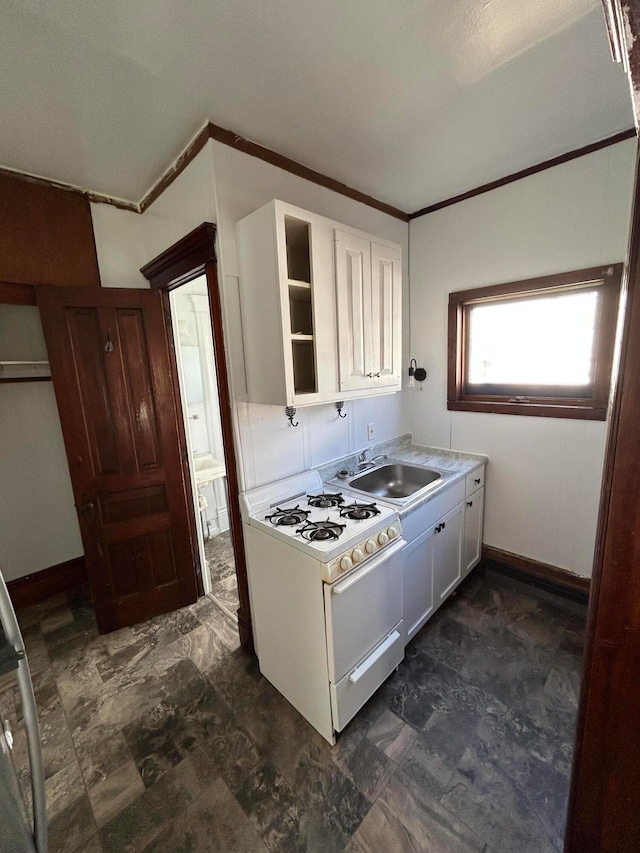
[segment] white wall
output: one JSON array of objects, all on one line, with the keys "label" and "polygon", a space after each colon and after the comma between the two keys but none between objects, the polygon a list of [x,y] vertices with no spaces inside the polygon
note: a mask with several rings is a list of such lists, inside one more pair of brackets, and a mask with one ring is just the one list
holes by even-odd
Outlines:
[{"label": "white wall", "polygon": [[487,454],[490,458],[487,479],[484,543],[590,577],[606,434],[606,423],[446,411],[447,302],[449,292],[622,261],[626,256],[635,162],[635,140],[629,140],[412,221],[410,225],[411,323],[412,354],[429,373],[423,391],[408,392],[409,419],[416,442]]},{"label": "white wall", "polygon": [[[147,282],[139,273],[139,268],[204,221],[217,222],[219,270],[234,407],[241,488],[249,488],[327,461],[368,445],[367,423],[375,423],[375,441],[381,441],[407,430],[403,394],[345,403],[346,419],[339,419],[333,405],[298,410],[299,428],[291,429],[281,407],[259,406],[246,403],[246,384],[239,301],[235,222],[275,197],[344,223],[403,244],[405,303],[408,296],[407,254],[408,224],[211,140],[167,190],[141,215],[98,204],[91,206],[102,286],[145,287]],[[408,323],[405,336],[408,342]]]},{"label": "white wall", "polygon": [[[0,568],[6,580],[11,580],[82,555],[83,550],[52,382],[26,382],[0,384]],[[47,353],[37,307],[0,305],[0,359],[47,359]]]},{"label": "white wall", "polygon": [[236,421],[239,439],[242,487],[247,489],[289,475],[367,446],[367,423],[375,423],[375,441],[381,441],[406,431],[404,394],[395,394],[373,399],[350,401],[345,404],[346,419],[339,419],[334,404],[300,408],[295,416],[301,426],[294,429],[289,425],[282,407],[256,405],[247,402],[238,288],[238,265],[235,232],[236,222],[275,197],[351,226],[400,243],[403,247],[405,306],[408,297],[407,254],[408,226],[401,221],[219,143],[212,143],[216,199],[216,221],[218,229],[219,274],[223,289],[227,341],[229,346],[233,390],[236,402]]},{"label": "white wall", "polygon": [[204,222],[215,222],[211,143],[208,143],[180,175],[142,215],[103,204],[91,204],[91,210],[102,287],[147,287],[148,283],[139,271],[141,267]]}]

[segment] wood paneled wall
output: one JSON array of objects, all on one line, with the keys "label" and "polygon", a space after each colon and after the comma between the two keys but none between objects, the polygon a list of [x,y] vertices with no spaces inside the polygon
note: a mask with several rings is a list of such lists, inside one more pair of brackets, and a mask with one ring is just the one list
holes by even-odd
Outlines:
[{"label": "wood paneled wall", "polygon": [[40,284],[100,286],[100,280],[89,200],[83,194],[37,183],[4,173],[0,175],[0,282],[36,285]]}]

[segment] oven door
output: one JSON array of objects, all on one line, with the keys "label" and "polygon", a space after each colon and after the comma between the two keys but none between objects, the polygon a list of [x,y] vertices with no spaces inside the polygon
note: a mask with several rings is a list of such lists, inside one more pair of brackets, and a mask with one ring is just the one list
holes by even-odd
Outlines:
[{"label": "oven door", "polygon": [[402,551],[405,545],[405,541],[399,538],[377,555],[339,581],[324,586],[328,660],[330,681],[335,684],[369,654],[381,640],[388,636],[402,619]]}]

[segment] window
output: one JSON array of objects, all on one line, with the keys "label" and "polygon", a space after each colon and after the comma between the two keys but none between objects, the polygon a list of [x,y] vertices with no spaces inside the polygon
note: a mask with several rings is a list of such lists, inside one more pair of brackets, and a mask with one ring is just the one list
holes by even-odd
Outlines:
[{"label": "window", "polygon": [[608,267],[583,270],[540,278],[453,293],[449,297],[448,409],[453,410],[604,420],[607,414],[622,269],[622,263]]}]

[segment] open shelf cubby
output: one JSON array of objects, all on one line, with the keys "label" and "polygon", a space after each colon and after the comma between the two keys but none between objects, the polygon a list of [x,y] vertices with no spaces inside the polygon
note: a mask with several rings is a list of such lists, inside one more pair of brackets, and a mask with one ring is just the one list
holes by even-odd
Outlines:
[{"label": "open shelf cubby", "polygon": [[303,283],[311,283],[311,277],[310,223],[288,216],[284,216],[287,263],[287,277],[291,280]]},{"label": "open shelf cubby", "polygon": [[287,265],[287,290],[289,309],[294,381],[294,392],[297,395],[317,393],[317,380],[315,358],[312,269],[310,223],[290,216],[284,216]]},{"label": "open shelf cubby", "polygon": [[307,339],[292,337],[293,370],[294,376],[294,390],[296,395],[316,393],[317,389],[315,362],[314,343],[313,339],[310,335]]},{"label": "open shelf cubby", "polygon": [[292,335],[313,335],[313,317],[310,285],[303,289],[297,285],[289,282],[289,300],[291,331]]}]

